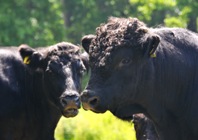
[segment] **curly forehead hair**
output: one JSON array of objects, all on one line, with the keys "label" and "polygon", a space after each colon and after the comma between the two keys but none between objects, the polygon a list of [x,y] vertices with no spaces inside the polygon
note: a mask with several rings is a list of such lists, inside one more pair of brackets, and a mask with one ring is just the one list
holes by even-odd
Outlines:
[{"label": "curly forehead hair", "polygon": [[80,50],[79,47],[67,42],[60,42],[62,43],[58,43],[50,47],[49,48],[47,55],[49,57],[56,55],[56,56],[69,55],[78,55]]},{"label": "curly forehead hair", "polygon": [[96,29],[96,37],[92,42],[90,46],[90,54],[92,59],[90,61],[96,65],[94,66],[104,66],[107,61],[111,61],[110,59],[110,55],[112,51],[120,47],[125,46],[136,46],[137,43],[141,42],[142,37],[143,33],[147,32],[147,28],[145,24],[137,19],[138,18],[122,18],[110,17],[107,23],[106,24],[102,24],[97,28]]}]

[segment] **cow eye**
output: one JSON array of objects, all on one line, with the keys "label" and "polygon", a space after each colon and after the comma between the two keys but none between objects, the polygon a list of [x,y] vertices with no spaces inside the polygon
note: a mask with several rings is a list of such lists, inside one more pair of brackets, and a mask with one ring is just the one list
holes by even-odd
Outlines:
[{"label": "cow eye", "polygon": [[124,59],[120,62],[122,62],[122,64],[128,64],[132,61],[129,59]]},{"label": "cow eye", "polygon": [[129,64],[131,61],[131,59],[127,58],[126,59],[122,59],[121,63],[125,65]]},{"label": "cow eye", "polygon": [[50,61],[48,64],[46,71],[47,72],[53,75],[56,74],[60,74],[63,66],[63,63],[58,61]]},{"label": "cow eye", "polygon": [[130,64],[132,60],[128,58],[123,58],[125,59],[122,59],[119,65],[119,67],[125,66]]}]

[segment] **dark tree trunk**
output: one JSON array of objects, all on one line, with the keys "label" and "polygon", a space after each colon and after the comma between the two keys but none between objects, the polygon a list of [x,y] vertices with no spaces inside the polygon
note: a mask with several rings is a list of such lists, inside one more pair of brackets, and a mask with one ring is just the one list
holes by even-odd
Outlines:
[{"label": "dark tree trunk", "polygon": [[63,0],[62,0],[63,10],[64,22],[65,28],[67,28],[71,26],[72,24],[71,20],[72,12],[72,8],[74,8],[74,3],[73,5],[74,2],[73,1]]},{"label": "dark tree trunk", "polygon": [[151,26],[156,25],[160,25],[164,26],[164,20],[166,15],[166,11],[164,10],[155,10],[152,12],[151,19],[152,19],[148,25]]},{"label": "dark tree trunk", "polygon": [[189,17],[189,22],[187,24],[187,28],[192,31],[197,32],[197,22],[196,24],[197,16],[194,14],[190,14]]}]

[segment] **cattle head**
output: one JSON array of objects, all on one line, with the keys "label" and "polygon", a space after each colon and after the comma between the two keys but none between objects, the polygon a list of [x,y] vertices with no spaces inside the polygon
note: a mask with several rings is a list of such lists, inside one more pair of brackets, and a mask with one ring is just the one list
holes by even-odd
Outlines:
[{"label": "cattle head", "polygon": [[141,94],[148,92],[151,83],[149,83],[152,78],[152,68],[151,70],[147,68],[150,59],[155,59],[155,51],[159,43],[160,39],[157,35],[148,28],[146,26],[144,23],[135,18],[127,18],[129,19],[111,17],[107,24],[101,24],[101,26],[96,29],[96,35],[87,35],[82,38],[82,45],[89,54],[89,58],[91,71],[91,74],[89,82],[81,97],[83,108],[87,110],[91,110],[97,113],[103,113],[108,110],[109,110],[115,115],[123,119],[128,119],[128,117],[132,118],[133,113],[143,112],[144,108],[138,103],[144,102],[141,97],[146,95]]},{"label": "cattle head", "polygon": [[81,89],[81,83],[82,73],[86,70],[83,60],[87,61],[85,55],[82,56],[80,53],[80,48],[70,43],[62,42],[46,48],[33,49],[26,45],[21,45],[19,48],[20,55],[22,56],[23,61],[26,65],[30,72],[35,73],[39,73],[42,78],[42,87],[45,93],[48,97],[51,103],[58,107],[62,113],[66,117],[73,117],[77,115],[80,107],[79,93]]}]

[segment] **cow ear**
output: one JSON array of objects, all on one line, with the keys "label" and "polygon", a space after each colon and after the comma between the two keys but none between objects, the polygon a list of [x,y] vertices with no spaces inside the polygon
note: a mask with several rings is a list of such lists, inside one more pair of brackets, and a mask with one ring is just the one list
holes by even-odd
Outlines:
[{"label": "cow ear", "polygon": [[89,47],[91,43],[92,40],[96,38],[96,36],[91,34],[89,35],[87,35],[82,38],[81,42],[84,49],[88,54],[89,52]]},{"label": "cow ear", "polygon": [[29,66],[29,67],[34,69],[41,68],[42,66],[43,57],[41,53],[38,52],[34,49],[25,44],[23,44],[19,46],[19,52],[23,60],[23,63]]},{"label": "cow ear", "polygon": [[147,42],[144,49],[145,49],[145,56],[154,57],[156,57],[156,53],[155,52],[157,48],[160,41],[160,37],[157,35],[153,35],[149,37],[148,36]]}]

